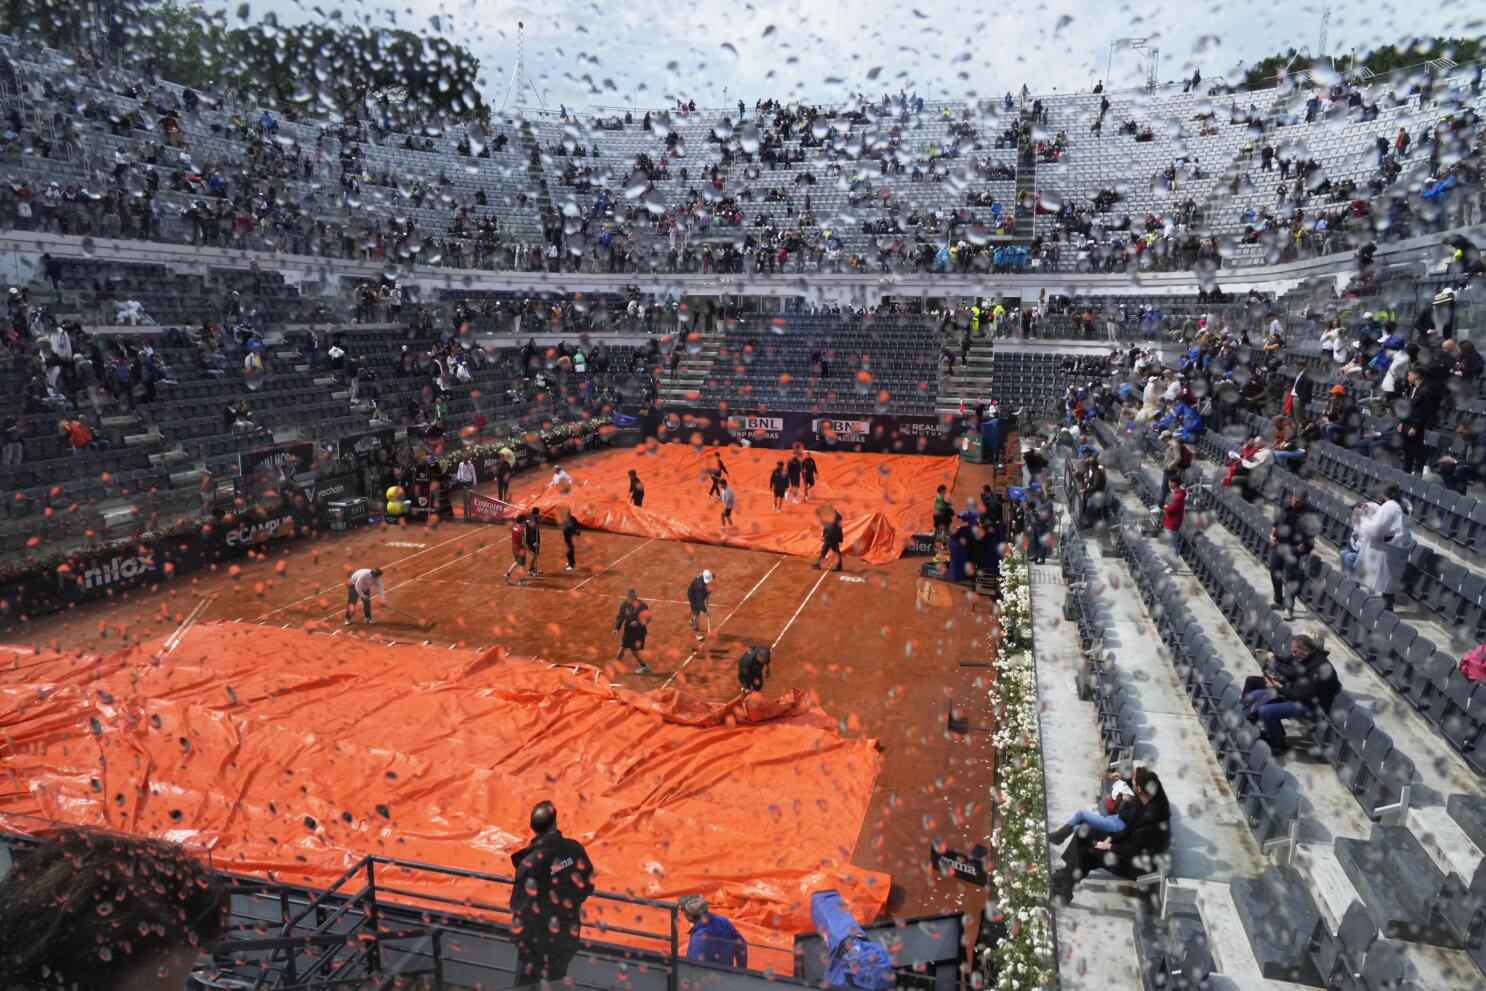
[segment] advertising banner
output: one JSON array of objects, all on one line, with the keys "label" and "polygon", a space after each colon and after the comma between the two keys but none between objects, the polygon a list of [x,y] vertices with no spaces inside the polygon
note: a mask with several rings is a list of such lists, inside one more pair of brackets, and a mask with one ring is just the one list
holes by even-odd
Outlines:
[{"label": "advertising banner", "polygon": [[955,418],[930,414],[914,415],[840,414],[780,411],[746,413],[703,408],[667,406],[648,416],[645,426],[647,433],[663,442],[699,443],[706,446],[741,444],[769,448],[789,448],[798,443],[813,449],[947,455],[957,453],[951,438]]},{"label": "advertising banner", "polygon": [[472,522],[495,523],[506,521],[512,509],[508,503],[474,492],[467,492],[465,498],[465,519]]},{"label": "advertising banner", "polygon": [[251,549],[309,532],[315,518],[307,500],[295,497],[276,509],[241,514],[231,520],[221,520],[189,535],[156,537],[107,548],[84,548],[53,569],[40,571],[0,588],[0,616],[8,618],[53,612],[136,588],[152,586],[190,572],[246,554]]},{"label": "advertising banner", "polygon": [[357,457],[364,458],[375,455],[378,451],[389,451],[397,446],[397,428],[388,427],[377,430],[369,431],[340,438],[337,452],[338,458]]}]

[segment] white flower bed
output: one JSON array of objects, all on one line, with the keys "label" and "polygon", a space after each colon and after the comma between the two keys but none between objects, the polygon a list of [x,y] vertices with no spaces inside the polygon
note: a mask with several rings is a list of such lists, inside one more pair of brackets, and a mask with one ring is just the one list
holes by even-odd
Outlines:
[{"label": "white flower bed", "polygon": [[1049,896],[1044,786],[1040,745],[1036,677],[1031,651],[1031,622],[1029,577],[1025,555],[1017,552],[1001,562],[1002,591],[1001,612],[1004,637],[996,664],[998,675],[989,692],[998,723],[994,735],[999,775],[995,801],[998,810],[991,840],[992,876],[998,901],[998,915],[1007,925],[1008,935],[978,961],[985,986],[1001,991],[1032,991],[1053,985],[1053,951]]}]

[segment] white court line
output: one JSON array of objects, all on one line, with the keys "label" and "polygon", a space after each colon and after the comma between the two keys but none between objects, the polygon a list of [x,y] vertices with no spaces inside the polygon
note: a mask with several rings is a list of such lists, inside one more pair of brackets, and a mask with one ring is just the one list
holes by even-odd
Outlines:
[{"label": "white court line", "polygon": [[[384,570],[404,563],[429,552],[479,532],[480,528],[472,528],[466,532],[424,550],[418,551],[381,566]],[[262,614],[258,619],[262,620],[268,617],[337,590],[336,586],[330,586],[317,593],[306,596]]]},{"label": "white court line", "polygon": [[[783,562],[786,558],[782,557],[777,562],[750,590],[717,626],[717,630],[721,629],[767,580]],[[669,686],[692,660],[698,655],[695,648],[683,662],[662,685],[662,689]]]},{"label": "white court line", "polygon": [[165,649],[162,656],[167,656],[177,648],[189,631],[208,607],[215,600],[215,596],[210,596],[201,599],[193,609],[176,629],[164,642]]},{"label": "white court line", "polygon": [[771,650],[777,647],[799,616],[829,572],[824,570],[810,591],[804,599],[771,645]]},{"label": "white court line", "polygon": [[616,565],[641,550],[645,547],[654,542],[655,538],[651,538],[620,557],[602,567],[592,575],[575,585],[573,588],[574,592],[610,568]]}]

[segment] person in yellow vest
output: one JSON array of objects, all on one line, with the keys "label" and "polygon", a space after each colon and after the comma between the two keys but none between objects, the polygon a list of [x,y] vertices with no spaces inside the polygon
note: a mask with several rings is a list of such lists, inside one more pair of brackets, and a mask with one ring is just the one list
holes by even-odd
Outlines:
[{"label": "person in yellow vest", "polygon": [[399,518],[405,515],[407,511],[406,493],[404,488],[400,485],[393,485],[386,490],[386,515],[390,518]]}]

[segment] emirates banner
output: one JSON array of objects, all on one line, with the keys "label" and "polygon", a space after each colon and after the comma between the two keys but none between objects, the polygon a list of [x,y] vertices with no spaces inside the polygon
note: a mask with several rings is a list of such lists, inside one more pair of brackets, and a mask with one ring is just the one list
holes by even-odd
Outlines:
[{"label": "emirates banner", "polygon": [[472,522],[497,523],[507,521],[513,507],[508,503],[474,492],[466,492],[465,503],[465,519]]}]

